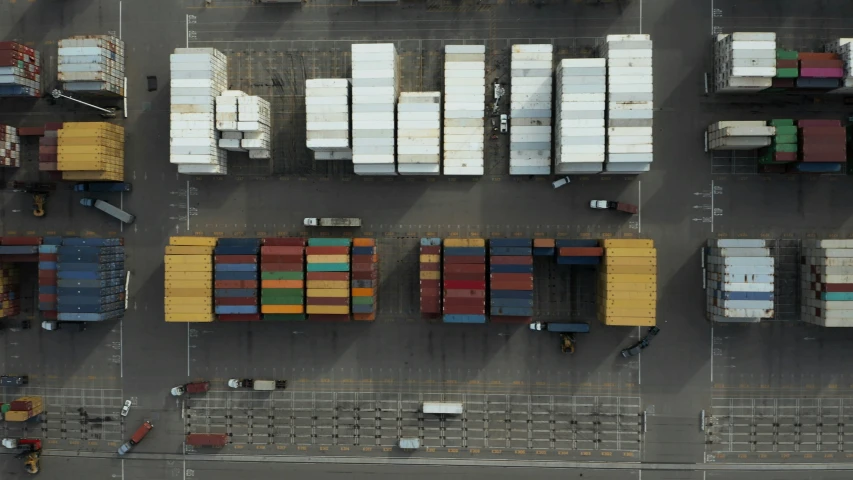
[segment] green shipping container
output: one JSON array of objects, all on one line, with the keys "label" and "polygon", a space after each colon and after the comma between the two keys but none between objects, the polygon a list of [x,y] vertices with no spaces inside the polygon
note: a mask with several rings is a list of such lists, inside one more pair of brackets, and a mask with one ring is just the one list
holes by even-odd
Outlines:
[{"label": "green shipping container", "polygon": [[796,134],[792,135],[781,135],[777,134],[774,138],[776,144],[796,144],[798,141],[798,137]]},{"label": "green shipping container", "polygon": [[352,297],[352,304],[357,305],[373,305],[374,303],[374,297]]},{"label": "green shipping container", "polygon": [[776,137],[784,135],[798,135],[798,130],[796,126],[776,126]]},{"label": "green shipping container", "polygon": [[261,302],[262,305],[302,305],[304,299],[295,297],[262,297]]},{"label": "green shipping container", "polygon": [[304,279],[304,272],[271,272],[265,271],[261,273],[261,280],[300,280]]},{"label": "green shipping container", "polygon": [[793,68],[778,68],[775,78],[799,78],[799,69]]},{"label": "green shipping container", "polygon": [[264,314],[262,318],[266,321],[304,321],[308,318],[305,314]]},{"label": "green shipping container", "polygon": [[308,263],[306,266],[306,272],[349,272],[350,268],[349,263]]},{"label": "green shipping container", "polygon": [[783,126],[794,126],[794,120],[792,119],[773,119],[769,121],[769,125],[778,127]]},{"label": "green shipping container", "polygon": [[315,246],[319,247],[326,246],[351,246],[351,239],[343,238],[308,238],[308,246]]},{"label": "green shipping container", "polygon": [[776,49],[776,59],[781,60],[798,60],[798,52],[794,51],[781,49]]}]

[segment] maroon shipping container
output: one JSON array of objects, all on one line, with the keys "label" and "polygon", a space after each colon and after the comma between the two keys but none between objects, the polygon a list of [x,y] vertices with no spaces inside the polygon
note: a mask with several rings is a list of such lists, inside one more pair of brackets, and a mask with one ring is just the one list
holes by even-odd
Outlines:
[{"label": "maroon shipping container", "polygon": [[215,280],[214,283],[214,289],[241,289],[258,288],[258,282],[251,280]]},{"label": "maroon shipping container", "polygon": [[454,297],[444,298],[444,305],[446,309],[449,308],[451,309],[457,307],[478,307],[485,308],[485,299],[481,298],[470,298]]},{"label": "maroon shipping container", "polygon": [[217,317],[218,321],[233,322],[262,321],[262,317],[261,314],[218,314]]},{"label": "maroon shipping container", "polygon": [[486,290],[472,290],[459,289],[455,290],[446,290],[444,294],[446,298],[485,298],[486,294]]},{"label": "maroon shipping container", "polygon": [[444,288],[447,289],[481,290],[485,290],[486,286],[486,281],[452,281],[444,280]]},{"label": "maroon shipping container", "polygon": [[[40,314],[42,318],[54,320],[58,318],[58,312],[54,310],[50,310],[52,311],[41,311]],[[18,312],[13,312],[16,313],[20,313]]]},{"label": "maroon shipping container", "polygon": [[818,289],[823,292],[853,292],[853,284],[847,283],[842,284],[840,283],[830,284],[815,282],[811,282],[811,289]]},{"label": "maroon shipping container", "polygon": [[[55,270],[41,270],[40,268],[38,275],[39,280],[45,279],[56,280],[57,278],[57,271]],[[5,256],[3,257],[7,257],[9,256]]]},{"label": "maroon shipping container", "polygon": [[489,283],[492,290],[514,290],[529,291],[533,290],[533,281],[524,282],[526,281],[514,281],[510,282],[506,281],[493,281]]},{"label": "maroon shipping container", "polygon": [[266,255],[262,257],[262,263],[275,263],[296,264],[300,264],[304,262],[304,257],[301,255]]},{"label": "maroon shipping container", "polygon": [[843,127],[800,127],[798,132],[803,136],[804,140],[808,140],[812,137],[821,137],[822,141],[826,137],[840,137],[844,138],[846,132]]},{"label": "maroon shipping container", "polygon": [[369,264],[377,264],[378,260],[378,255],[351,255],[351,264],[362,264],[364,263]]},{"label": "maroon shipping container", "polygon": [[306,305],[331,306],[348,306],[351,300],[347,297],[340,298],[336,297],[306,297]]},{"label": "maroon shipping container", "polygon": [[350,253],[350,247],[341,246],[327,247],[314,247],[310,246],[305,248],[306,255],[346,255]]},{"label": "maroon shipping container", "polygon": [[444,256],[444,264],[485,264],[485,256]]},{"label": "maroon shipping container", "polygon": [[424,246],[420,247],[420,254],[427,254],[432,255],[441,254],[441,247],[439,246]]},{"label": "maroon shipping container", "polygon": [[449,265],[445,265],[444,270],[445,273],[474,273],[485,274],[486,268],[484,264],[453,264]]},{"label": "maroon shipping container", "polygon": [[[841,60],[819,59],[814,60],[800,60],[800,68],[843,68],[843,63]],[[778,64],[779,61],[777,59],[777,68],[781,68]]]},{"label": "maroon shipping container", "polygon": [[57,155],[58,153],[58,146],[56,145],[40,145],[38,151],[39,154],[52,155]]},{"label": "maroon shipping container", "polygon": [[338,315],[332,314],[309,314],[308,317],[309,321],[332,322],[347,322],[351,320],[349,314],[342,314]]},{"label": "maroon shipping container", "polygon": [[38,257],[39,261],[54,262],[58,260],[58,254],[40,253]]},{"label": "maroon shipping container", "polygon": [[499,282],[533,282],[533,275],[528,273],[494,273],[490,275],[490,283]]},{"label": "maroon shipping container", "polygon": [[420,284],[421,288],[441,288],[441,284],[440,280],[420,280]]},{"label": "maroon shipping container", "polygon": [[261,246],[261,254],[265,256],[266,255],[303,255],[305,251],[305,247],[299,246]]},{"label": "maroon shipping container", "polygon": [[795,152],[776,152],[774,155],[774,160],[778,162],[790,162],[797,161],[799,155]]},{"label": "maroon shipping container", "polygon": [[352,263],[351,268],[352,272],[372,272],[378,270],[378,265],[375,263]]},{"label": "maroon shipping container", "polygon": [[11,255],[3,255],[2,258],[5,262],[13,263],[32,262],[38,262],[39,260],[38,254],[32,254],[28,255],[20,254],[15,254]]},{"label": "maroon shipping container", "polygon": [[485,273],[464,274],[466,273],[444,273],[443,277],[445,281],[485,281]]},{"label": "maroon shipping container", "polygon": [[420,288],[420,293],[421,297],[425,297],[438,296],[442,293],[440,288]]},{"label": "maroon shipping container", "polygon": [[559,250],[559,256],[594,256],[599,257],[604,255],[604,249],[600,247],[560,247]]},{"label": "maroon shipping container", "polygon": [[46,128],[42,127],[19,127],[17,131],[19,136],[43,136]]},{"label": "maroon shipping container", "polygon": [[306,272],[306,280],[318,280],[341,281],[346,281],[350,280],[349,272]]},{"label": "maroon shipping container", "polygon": [[206,446],[219,448],[224,447],[227,443],[228,438],[227,434],[197,434],[188,434],[186,437],[186,444],[191,446],[202,447]]},{"label": "maroon shipping container", "polygon": [[306,240],[304,238],[290,237],[269,237],[263,239],[263,246],[303,246],[306,244]]},{"label": "maroon shipping container", "polygon": [[214,258],[215,263],[220,264],[250,264],[257,263],[257,256],[253,255],[215,255]]},{"label": "maroon shipping container", "polygon": [[533,256],[490,256],[490,264],[497,265],[533,265]]},{"label": "maroon shipping container", "polygon": [[15,236],[9,237],[0,237],[0,245],[7,246],[35,246],[42,244],[41,237],[31,236],[23,236],[19,237]]},{"label": "maroon shipping container", "polygon": [[220,297],[222,298],[214,298],[214,304],[217,305],[241,306],[252,305],[258,305],[258,300],[256,297],[244,298]]},{"label": "maroon shipping container", "polygon": [[26,400],[27,401],[15,400],[10,403],[10,409],[14,411],[27,411],[32,410],[32,401]]},{"label": "maroon shipping container", "polygon": [[356,271],[352,273],[352,280],[372,280],[378,278],[378,271],[370,271],[362,272]]},{"label": "maroon shipping container", "polygon": [[458,306],[453,307],[449,309],[446,305],[443,309],[443,314],[456,314],[479,315],[485,315],[485,307]]},{"label": "maroon shipping container", "polygon": [[261,262],[261,271],[269,271],[273,272],[277,271],[286,272],[302,272],[304,269],[304,265],[301,263],[265,263]]},{"label": "maroon shipping container", "polygon": [[56,294],[39,294],[38,297],[38,301],[41,302],[48,302],[52,303],[56,302],[57,296]]},{"label": "maroon shipping container", "polygon": [[777,59],[776,62],[776,67],[777,69],[782,68],[799,68],[799,61],[797,60],[783,60]]},{"label": "maroon shipping container", "polygon": [[532,323],[533,317],[522,317],[510,316],[490,315],[489,321],[493,323],[500,323],[523,324],[527,324]]},{"label": "maroon shipping container", "polygon": [[841,127],[842,125],[840,120],[818,119],[806,119],[802,120],[799,120],[796,122],[798,127]]},{"label": "maroon shipping container", "polygon": [[440,264],[438,263],[421,263],[420,266],[420,271],[440,271]]}]

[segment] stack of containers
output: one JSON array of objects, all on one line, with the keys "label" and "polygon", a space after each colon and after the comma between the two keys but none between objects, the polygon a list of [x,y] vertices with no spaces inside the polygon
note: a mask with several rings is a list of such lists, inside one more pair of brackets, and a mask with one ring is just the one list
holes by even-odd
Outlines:
[{"label": "stack of containers", "polygon": [[68,91],[91,94],[124,96],[125,72],[125,47],[123,41],[111,35],[86,35],[60,40],[58,46],[58,80],[64,83],[63,88]]},{"label": "stack of containers", "polygon": [[775,62],[776,74],[772,80],[771,88],[763,90],[763,93],[771,93],[783,91],[796,87],[799,70],[798,52],[784,49],[777,49]]},{"label": "stack of containers", "polygon": [[420,301],[420,311],[423,318],[430,319],[438,318],[441,314],[441,238],[421,238],[419,251],[420,269],[419,279]]},{"label": "stack of containers", "polygon": [[220,51],[210,48],[176,48],[174,54],[170,55],[170,70],[171,74],[170,91],[170,162],[178,165],[178,172],[188,174],[227,174],[227,151],[218,148],[219,135],[215,129],[215,98],[225,91],[227,86],[227,59]]},{"label": "stack of containers", "polygon": [[0,125],[0,167],[20,167],[20,138],[15,127],[4,125]]},{"label": "stack of containers", "polygon": [[840,59],[843,63],[843,77],[839,88],[829,93],[846,94],[853,93],[853,48],[851,48],[851,38],[842,38],[835,41],[832,46],[828,51],[832,51],[838,54]]},{"label": "stack of containers", "polygon": [[490,239],[489,243],[490,309],[490,319],[495,322],[518,323],[531,323],[533,315],[533,272],[532,239]]},{"label": "stack of containers", "polygon": [[124,181],[124,127],[103,122],[66,122],[58,132],[57,161],[57,167],[62,173],[63,180],[82,181]]},{"label": "stack of containers", "polygon": [[254,238],[220,238],[214,250],[214,298],[215,306],[214,311],[219,321],[261,321],[261,316],[259,308],[258,287],[258,256],[260,252],[260,239]]},{"label": "stack of containers", "polygon": [[171,237],[164,256],[165,268],[165,290],[166,322],[213,322],[215,318],[213,307],[213,253],[218,239],[211,237]]},{"label": "stack of containers", "polygon": [[484,171],[485,86],[485,45],[446,45],[445,49],[444,112],[443,127],[443,167],[445,175],[483,175]]},{"label": "stack of containers", "polygon": [[797,161],[798,157],[798,131],[793,119],[774,119],[767,122],[768,126],[774,129],[775,132],[771,139],[770,145],[759,152],[759,163],[763,170],[772,169],[775,164],[784,169],[786,164]]},{"label": "stack of containers", "polygon": [[555,239],[533,239],[533,256],[554,257],[556,250],[556,243]]},{"label": "stack of containers", "polygon": [[774,259],[771,254],[768,241],[757,239],[709,239],[705,255],[707,316],[710,321],[721,322],[757,323],[762,319],[774,317]]},{"label": "stack of containers", "polygon": [[398,172],[402,175],[439,175],[441,170],[440,163],[441,119],[441,92],[402,92],[397,107],[397,128]]},{"label": "stack of containers", "polygon": [[837,54],[833,53],[822,53],[798,52],[799,68],[799,77],[796,81],[797,88],[816,89],[835,89],[841,86],[842,80],[844,76],[844,64]]},{"label": "stack of containers", "polygon": [[24,396],[16,399],[9,404],[9,409],[3,413],[3,419],[8,422],[22,422],[38,416],[44,412],[44,405],[43,398],[39,396]]},{"label": "stack of containers", "polygon": [[[315,160],[339,160],[352,159],[352,149],[350,145],[350,114],[349,110],[350,84],[350,79],[307,79],[306,84],[306,146],[314,152]],[[359,107],[360,113],[369,113],[366,107]]]},{"label": "stack of containers", "polygon": [[124,265],[125,253],[122,238],[62,238],[62,245],[58,246],[57,275],[60,284],[57,290],[57,319],[61,321],[101,321],[121,317],[125,309],[125,270]]},{"label": "stack of containers", "polygon": [[800,160],[804,162],[840,163],[846,162],[846,132],[840,120],[797,120],[800,139]]},{"label": "stack of containers", "polygon": [[444,239],[443,292],[443,322],[448,323],[486,323],[486,260],[485,239]]},{"label": "stack of containers", "polygon": [[399,91],[398,76],[398,61],[396,49],[393,44],[352,44],[352,123],[353,145],[352,156],[355,173],[361,175],[396,175],[395,166],[395,108]]},{"label": "stack of containers", "polygon": [[241,147],[249,152],[249,159],[269,159],[271,155],[271,110],[269,101],[257,96],[240,96],[238,100],[238,129],[243,135],[241,142]]},{"label": "stack of containers", "polygon": [[567,265],[599,265],[604,254],[604,251],[597,240],[573,239],[561,239],[556,241],[557,251],[556,264]]},{"label": "stack of containers", "polygon": [[754,32],[737,32],[730,34],[718,34],[714,46],[715,70],[715,91],[721,93],[748,93],[762,90],[772,87],[773,79],[776,75],[776,34],[771,32],[758,33]]},{"label": "stack of containers", "polygon": [[654,326],[656,322],[657,279],[656,274],[656,251],[652,240],[630,239],[610,239],[601,241],[604,248],[604,266],[600,271],[598,290],[598,318],[604,325],[621,326]]},{"label": "stack of containers", "polygon": [[[605,121],[606,69],[605,59],[563,59],[557,71],[557,98],[556,117],[555,174],[590,173],[599,173],[603,171],[605,158]],[[630,98],[651,98],[651,94],[621,94],[613,98],[632,99]],[[542,83],[536,86],[539,92],[551,89],[551,83]],[[610,129],[616,133],[630,132],[631,128],[622,127]],[[513,91],[523,87],[513,86]],[[619,64],[626,63],[620,60]]]},{"label": "stack of containers", "polygon": [[605,171],[613,173],[627,173],[636,174],[648,171],[653,160],[653,107],[652,42],[649,35],[607,35],[605,46],[605,55],[608,69],[607,148],[607,161]]},{"label": "stack of containers", "polygon": [[376,319],[378,291],[378,257],[374,238],[354,238],[352,250],[352,280],[351,284],[353,320],[372,321]]},{"label": "stack of containers", "polygon": [[[62,241],[62,237],[43,237],[42,244],[38,246],[38,250],[39,262],[38,266],[39,302],[39,309],[42,317],[49,320],[56,320],[58,315],[56,307],[58,288],[57,266],[59,246]],[[67,282],[74,282],[72,279]]]},{"label": "stack of containers", "polygon": [[[549,175],[551,171],[551,143],[552,93],[551,89],[553,68],[553,46],[548,44],[530,45],[512,45],[511,62],[510,150],[510,175]],[[530,86],[523,84],[524,80],[529,80],[533,87],[537,89],[537,93],[527,93]],[[540,92],[536,86],[546,84],[550,87],[547,92]],[[522,80],[522,84],[516,86],[517,80]]]},{"label": "stack of containers", "polygon": [[803,247],[801,271],[802,297],[802,321],[826,327],[848,327],[853,326],[853,278],[853,240],[805,240]]},{"label": "stack of containers", "polygon": [[58,171],[58,133],[63,127],[64,123],[47,123],[45,127],[44,135],[39,138],[39,171]]},{"label": "stack of containers", "polygon": [[275,321],[304,321],[306,317],[304,308],[305,278],[304,270],[305,240],[301,238],[264,238],[261,250],[261,310],[264,320]]},{"label": "stack of containers", "polygon": [[18,269],[13,263],[0,263],[0,318],[11,317],[20,313],[20,281]]},{"label": "stack of containers", "polygon": [[307,288],[306,292],[307,302],[306,311],[311,321],[350,321],[350,239],[318,238],[309,238],[306,252]]},{"label": "stack of containers", "polygon": [[709,150],[753,150],[772,145],[772,140],[776,133],[776,128],[763,121],[719,121],[710,125],[707,130],[707,145]]},{"label": "stack of containers", "polygon": [[24,237],[10,237],[0,237],[0,260],[8,262],[38,262],[38,247],[42,242],[41,237],[30,236]]},{"label": "stack of containers", "polygon": [[15,42],[0,42],[0,96],[16,96],[41,97],[40,53],[31,48]]},{"label": "stack of containers", "polygon": [[218,142],[218,146],[223,149],[230,151],[244,151],[240,145],[243,135],[238,129],[238,97],[247,95],[243,92],[238,90],[225,90],[220,95],[215,98],[215,127],[222,135]]}]

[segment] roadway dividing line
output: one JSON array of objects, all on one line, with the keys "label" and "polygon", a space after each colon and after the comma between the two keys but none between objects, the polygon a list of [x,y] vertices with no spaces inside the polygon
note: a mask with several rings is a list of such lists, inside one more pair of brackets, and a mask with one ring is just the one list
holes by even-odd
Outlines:
[{"label": "roadway dividing line", "polygon": [[188,28],[189,22],[189,14],[187,14],[186,17],[185,21],[186,27],[186,48],[189,48],[189,26]]},{"label": "roadway dividing line", "polygon": [[189,378],[190,374],[190,325],[191,324],[187,323],[187,375]]},{"label": "roadway dividing line", "polygon": [[[641,385],[641,371],[642,363],[641,365],[642,349],[638,354],[638,385]],[[638,337],[639,341],[642,337],[641,331],[641,327],[638,326],[637,329]]]},{"label": "roadway dividing line", "polygon": [[642,198],[641,181],[638,180],[638,233],[642,233]]},{"label": "roadway dividing line", "polygon": [[642,29],[643,21],[642,23],[643,11],[643,2],[644,1],[640,0],[639,5],[639,21],[640,19],[639,28],[639,33],[642,34]]},{"label": "roadway dividing line", "polygon": [[190,226],[190,183],[187,179],[186,190],[186,226],[187,232],[189,232]]},{"label": "roadway dividing line", "polygon": [[[124,316],[121,317],[120,322],[120,378],[123,378],[123,320]],[[128,295],[127,290],[125,293],[126,297]]]},{"label": "roadway dividing line", "polygon": [[714,329],[713,324],[712,322],[711,329],[711,356],[710,369],[711,383],[713,386],[714,380],[714,366],[713,362],[714,352]]},{"label": "roadway dividing line", "polygon": [[[123,210],[123,192],[120,192],[120,209]],[[123,226],[124,222],[122,221],[120,221],[120,232],[123,232]]]},{"label": "roadway dividing line", "polygon": [[714,5],[714,0],[711,0],[711,34],[713,37],[715,29],[714,24],[714,10],[715,12]]},{"label": "roadway dividing line", "polygon": [[119,39],[123,38],[122,37],[122,3],[120,0],[119,5]]},{"label": "roadway dividing line", "polygon": [[715,189],[714,180],[712,180],[711,183],[711,210],[710,214],[711,218],[711,232],[714,233],[714,216],[715,218],[714,201]]}]

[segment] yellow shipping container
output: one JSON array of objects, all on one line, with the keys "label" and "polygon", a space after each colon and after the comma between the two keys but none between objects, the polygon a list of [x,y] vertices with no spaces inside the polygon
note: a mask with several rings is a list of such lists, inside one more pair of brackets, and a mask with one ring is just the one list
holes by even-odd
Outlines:
[{"label": "yellow shipping container", "polygon": [[124,176],[123,172],[102,172],[92,171],[86,172],[74,171],[76,172],[62,171],[62,179],[70,181],[124,181]]},{"label": "yellow shipping container", "polygon": [[25,421],[31,418],[27,411],[13,411],[9,410],[4,415],[4,420],[12,422],[20,422]]},{"label": "yellow shipping container", "polygon": [[604,316],[599,318],[599,321],[609,326],[629,326],[650,327],[656,325],[656,317],[641,317],[619,316]]},{"label": "yellow shipping container", "polygon": [[652,248],[609,248],[605,249],[605,256],[618,257],[656,257],[656,249]]},{"label": "yellow shipping container", "polygon": [[215,237],[204,237],[182,236],[173,236],[169,238],[169,245],[174,246],[202,246],[215,247],[218,239]]},{"label": "yellow shipping container", "polygon": [[166,289],[174,288],[183,289],[212,289],[214,283],[210,280],[166,280],[164,285]]},{"label": "yellow shipping container", "polygon": [[420,257],[420,263],[440,263],[440,255],[428,254],[421,254]]},{"label": "yellow shipping container", "polygon": [[184,296],[165,296],[164,299],[164,304],[168,306],[171,305],[189,305],[193,306],[204,305],[212,305],[212,297]]},{"label": "yellow shipping container", "polygon": [[209,255],[164,255],[164,263],[168,265],[189,264],[211,264],[213,258]]},{"label": "yellow shipping container", "polygon": [[437,271],[421,271],[420,274],[420,280],[440,280],[441,278],[441,272]]},{"label": "yellow shipping container", "polygon": [[445,247],[485,247],[485,239],[474,238],[464,239],[457,239],[450,238],[442,240]]},{"label": "yellow shipping container", "polygon": [[73,131],[76,132],[90,130],[104,130],[109,132],[122,133],[124,132],[124,128],[120,125],[116,125],[106,122],[65,122],[63,127],[59,132],[67,134]]},{"label": "yellow shipping container", "polygon": [[311,314],[340,314],[345,315],[350,313],[348,306],[327,306],[307,305],[306,309],[306,313]]},{"label": "yellow shipping container", "polygon": [[606,239],[602,241],[602,246],[605,248],[654,248],[654,241],[650,239]]},{"label": "yellow shipping container", "polygon": [[168,297],[196,297],[210,299],[212,298],[213,294],[212,284],[208,283],[207,288],[165,288],[165,295]]},{"label": "yellow shipping container", "polygon": [[304,307],[301,305],[261,305],[261,313],[278,314],[295,314],[304,313]]},{"label": "yellow shipping container", "polygon": [[73,136],[64,138],[60,137],[59,143],[58,147],[73,146],[84,146],[88,145],[99,146],[105,146],[113,148],[123,148],[123,142],[114,139],[112,135],[105,136],[97,135],[90,136]]},{"label": "yellow shipping container", "polygon": [[617,316],[650,317],[656,317],[656,308],[629,308],[607,307],[599,305],[599,313],[605,316]]},{"label": "yellow shipping container", "polygon": [[603,304],[610,308],[621,308],[654,309],[656,308],[656,300],[619,298],[615,299],[608,299],[598,303],[599,305]]},{"label": "yellow shipping container", "polygon": [[[627,299],[644,300],[655,301],[657,296],[657,292],[643,291],[630,291],[608,290],[601,293],[598,298],[603,300],[620,299]],[[627,284],[619,284],[623,286]]]},{"label": "yellow shipping container", "polygon": [[182,272],[213,272],[213,266],[209,264],[196,263],[174,264],[168,264],[168,262],[165,266],[165,272],[169,273]]},{"label": "yellow shipping container", "polygon": [[632,266],[610,265],[605,265],[601,272],[605,274],[637,274],[656,275],[656,266]]},{"label": "yellow shipping container", "polygon": [[165,251],[166,254],[171,254],[178,255],[182,254],[195,255],[211,255],[215,249],[213,247],[205,246],[166,246]]},{"label": "yellow shipping container", "polygon": [[307,280],[307,289],[345,289],[349,288],[349,281],[337,281],[315,280]]},{"label": "yellow shipping container", "polygon": [[350,255],[307,255],[307,263],[350,263]]},{"label": "yellow shipping container", "polygon": [[657,287],[656,283],[607,283],[603,281],[599,281],[599,291],[613,292],[622,291],[628,292],[632,291],[641,292],[648,292],[657,293]]},{"label": "yellow shipping container", "polygon": [[604,265],[611,266],[609,265],[620,266],[657,266],[656,257],[609,257],[605,255],[604,260]]},{"label": "yellow shipping container", "polygon": [[167,281],[182,280],[206,280],[211,281],[213,278],[213,272],[165,272],[165,278]]},{"label": "yellow shipping container", "polygon": [[190,323],[207,323],[215,321],[215,316],[212,314],[191,314],[177,313],[175,314],[165,314],[165,322]]},{"label": "yellow shipping container", "polygon": [[656,283],[656,275],[625,274],[610,274],[601,276],[608,283]]},{"label": "yellow shipping container", "polygon": [[349,297],[350,293],[349,288],[340,289],[306,289],[306,297],[319,297],[338,298],[342,298]]},{"label": "yellow shipping container", "polygon": [[165,305],[165,314],[213,314],[213,305]]}]

